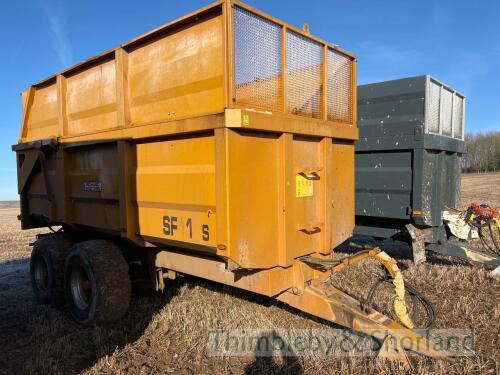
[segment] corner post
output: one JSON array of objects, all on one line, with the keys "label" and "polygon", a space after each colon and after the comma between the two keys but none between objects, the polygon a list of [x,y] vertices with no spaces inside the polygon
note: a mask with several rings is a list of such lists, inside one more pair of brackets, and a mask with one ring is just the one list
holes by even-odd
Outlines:
[{"label": "corner post", "polygon": [[117,120],[119,127],[129,127],[131,123],[128,89],[128,54],[124,48],[119,47],[119,48],[115,50],[116,82]]},{"label": "corner post", "polygon": [[283,25],[282,27],[281,46],[281,54],[282,59],[281,63],[282,79],[282,104],[283,112],[286,113],[288,112],[287,103],[287,27]]},{"label": "corner post", "polygon": [[225,38],[224,37],[225,57],[225,107],[227,108],[233,105],[235,96],[234,87],[235,87],[234,66],[234,49],[233,8],[233,4],[231,0],[225,0],[223,4],[224,32]]},{"label": "corner post", "polygon": [[66,81],[66,77],[61,74],[59,74],[56,79],[57,91],[58,118],[58,136],[63,137],[68,134],[68,125],[66,109],[66,94],[67,90]]},{"label": "corner post", "polygon": [[327,95],[328,73],[328,47],[325,45],[323,45],[323,61],[321,69],[321,76],[322,80],[321,89],[321,107],[320,111],[322,120],[327,121],[328,119],[327,108]]},{"label": "corner post", "polygon": [[23,114],[22,121],[21,130],[19,138],[19,143],[24,142],[27,136],[28,130],[28,124],[30,107],[32,106],[33,101],[35,92],[35,88],[32,86],[30,86],[27,91],[22,94]]}]

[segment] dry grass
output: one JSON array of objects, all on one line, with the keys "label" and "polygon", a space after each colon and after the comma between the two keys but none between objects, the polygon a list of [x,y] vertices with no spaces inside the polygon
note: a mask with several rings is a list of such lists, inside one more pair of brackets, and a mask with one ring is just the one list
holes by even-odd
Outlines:
[{"label": "dry grass", "polygon": [[0,210],[5,209],[13,209],[11,208],[19,209],[19,201],[0,201]]},{"label": "dry grass", "polygon": [[495,173],[473,174],[466,174],[462,175],[462,203],[466,206],[472,202],[476,201],[478,203],[486,203],[492,206],[500,207],[500,172]]},{"label": "dry grass", "polygon": [[[20,231],[16,217],[17,209],[0,210],[0,373],[134,373],[276,373],[280,372],[301,373],[404,373],[417,372],[423,374],[443,373],[498,373],[499,353],[500,312],[498,298],[499,282],[489,277],[486,271],[464,265],[457,265],[444,258],[434,258],[428,263],[413,267],[405,258],[400,261],[405,277],[421,290],[435,304],[437,311],[437,328],[473,328],[476,335],[476,355],[451,364],[419,357],[412,359],[414,370],[408,370],[396,363],[382,362],[367,358],[294,357],[276,358],[239,357],[235,358],[211,357],[205,352],[209,329],[254,328],[330,328],[334,326],[262,297],[198,279],[186,277],[170,283],[164,294],[151,294],[139,287],[135,288],[130,311],[124,319],[112,326],[87,328],[75,324],[65,311],[35,305],[31,293],[28,274],[29,243],[38,231]],[[370,263],[354,266],[336,278],[335,282],[360,298],[366,296],[367,286],[375,279],[367,272],[376,270],[375,264]],[[471,182],[474,176],[467,176],[464,180],[464,205],[472,200],[484,201],[498,199],[498,195],[487,195],[495,189],[490,185],[483,197],[469,192],[470,187],[477,188],[477,183]],[[491,175],[487,182],[495,181],[500,175]],[[394,244],[385,244],[388,251],[394,250]]]}]

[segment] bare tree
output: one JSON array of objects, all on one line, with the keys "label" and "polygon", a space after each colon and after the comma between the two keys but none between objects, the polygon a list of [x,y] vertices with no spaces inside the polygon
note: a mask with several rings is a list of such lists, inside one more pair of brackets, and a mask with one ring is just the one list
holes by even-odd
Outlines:
[{"label": "bare tree", "polygon": [[465,140],[467,148],[467,153],[464,157],[463,166],[463,172],[481,172],[500,171],[500,131],[492,131],[494,132],[469,133],[465,135]]}]

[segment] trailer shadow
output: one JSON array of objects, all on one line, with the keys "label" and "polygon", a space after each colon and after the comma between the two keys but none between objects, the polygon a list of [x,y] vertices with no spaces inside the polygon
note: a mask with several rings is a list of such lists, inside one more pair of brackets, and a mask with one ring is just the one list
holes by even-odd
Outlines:
[{"label": "trailer shadow", "polygon": [[[389,255],[398,261],[398,265],[401,270],[405,270],[413,265],[413,257],[411,245],[406,242],[392,239],[378,240],[371,237],[355,235],[337,247],[334,251],[343,253],[343,255],[352,255],[364,249],[378,247]],[[433,265],[452,266],[460,265],[466,267],[475,267],[469,261],[455,257],[448,256],[428,250],[426,252],[426,262]]]},{"label": "trailer shadow", "polygon": [[[303,374],[304,372],[303,368],[294,352],[290,350],[282,355],[280,364],[276,359],[276,354],[272,352],[264,353],[259,353],[256,348],[255,356],[255,360],[244,368],[244,374],[250,375],[257,374]],[[262,334],[258,339],[259,342],[268,342],[271,340],[280,340],[285,343],[283,338],[275,332],[270,331]]]},{"label": "trailer shadow", "polygon": [[[79,325],[72,320],[66,310],[36,304],[32,295],[29,277],[29,258],[0,263],[0,374],[25,373],[59,373],[76,374],[88,369],[101,360],[141,338],[154,318],[183,288],[192,289],[200,287],[209,291],[226,294],[236,298],[267,307],[273,306],[333,328],[342,328],[337,325],[297,310],[273,299],[194,277],[184,277],[168,282],[168,288],[162,293],[153,293],[140,284],[133,284],[133,294],[128,314],[119,322],[101,327],[90,327]],[[293,354],[289,354],[276,361],[276,357],[256,356],[244,369],[245,373],[258,373],[263,369],[276,373],[303,373],[301,364]]]},{"label": "trailer shadow", "polygon": [[378,240],[371,237],[361,236],[355,235],[344,242],[333,250],[336,252],[340,252],[346,255],[352,255],[362,250],[377,247],[384,251],[390,256],[402,261],[412,260],[412,249],[406,242],[390,239],[382,240]]},{"label": "trailer shadow", "polygon": [[167,291],[161,294],[153,294],[139,285],[134,285],[132,299],[129,311],[125,317],[118,322],[104,327],[88,327],[79,325],[72,320],[66,310],[36,304],[32,295],[29,277],[29,258],[0,263],[0,374],[27,373],[79,373],[95,364],[98,360],[135,341],[142,336],[155,314],[165,306],[178,293],[182,283],[171,283]]},{"label": "trailer shadow", "polygon": [[[32,294],[29,277],[29,259],[25,258],[1,263],[0,264],[0,374],[25,373],[78,373],[90,368],[101,360],[105,360],[116,351],[134,343],[142,337],[156,315],[167,306],[174,297],[178,296],[182,289],[194,289],[200,287],[209,291],[220,293],[266,307],[277,307],[283,310],[335,329],[343,328],[335,324],[300,311],[278,301],[250,292],[240,290],[213,282],[192,277],[184,277],[168,283],[168,288],[162,293],[152,293],[143,285],[134,282],[132,300],[127,315],[117,323],[100,327],[87,327],[76,324],[65,310],[35,304]],[[244,369],[245,373],[259,373],[264,370],[274,373],[303,373],[300,360],[292,354],[282,356],[279,360],[275,357],[257,355]]]},{"label": "trailer shadow", "polygon": [[[162,293],[154,293],[139,283],[134,283],[131,303],[127,315],[119,322],[101,327],[93,327],[81,326],[73,321],[66,310],[36,304],[32,294],[29,276],[29,258],[0,263],[0,374],[25,373],[61,373],[74,374],[79,373],[91,367],[101,359],[130,344],[141,338],[155,315],[169,303],[171,299],[178,295],[182,287],[193,289],[200,286],[210,291],[227,294],[237,298],[268,307],[276,305],[295,314],[299,313],[311,319],[324,323],[321,319],[307,315],[269,298],[193,277],[184,277],[177,280],[168,282],[168,288]],[[261,368],[276,373],[286,372],[301,373],[302,369],[295,356],[284,356],[281,364],[271,357],[258,357],[245,368],[245,373],[257,373]]]}]

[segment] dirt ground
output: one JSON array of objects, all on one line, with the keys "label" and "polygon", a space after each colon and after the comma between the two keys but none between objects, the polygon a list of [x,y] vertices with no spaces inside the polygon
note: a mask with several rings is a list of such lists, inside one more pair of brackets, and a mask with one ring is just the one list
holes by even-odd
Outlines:
[{"label": "dirt ground", "polygon": [[[405,245],[382,244],[390,252],[397,251],[404,276],[432,301],[436,309],[436,328],[473,329],[475,334],[475,354],[451,363],[419,357],[411,358],[412,368],[405,368],[398,363],[381,361],[369,358],[344,358],[311,356],[297,357],[212,357],[207,354],[208,331],[212,329],[273,328],[309,328],[330,329],[339,327],[311,317],[262,297],[198,279],[187,277],[168,283],[168,289],[162,294],[152,294],[139,286],[135,286],[129,313],[120,321],[107,327],[83,327],[73,322],[66,311],[34,304],[29,278],[29,243],[34,241],[38,230],[20,231],[15,204],[0,204],[0,225],[0,374],[28,373],[61,374],[85,373],[89,374],[232,373],[345,373],[368,374],[412,373],[427,374],[465,373],[498,374],[500,361],[500,326],[499,281],[490,277],[487,271],[441,257],[431,257],[428,263],[415,266],[407,259],[408,249]],[[500,205],[500,173],[495,174],[464,176],[462,202],[464,206],[473,201],[487,202],[494,205]],[[354,266],[337,277],[336,283],[358,298],[363,299],[375,278],[370,272],[378,270],[373,263]],[[384,304],[376,302],[383,311]]]}]

